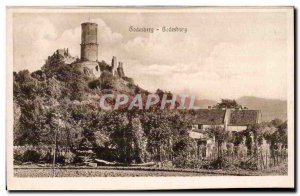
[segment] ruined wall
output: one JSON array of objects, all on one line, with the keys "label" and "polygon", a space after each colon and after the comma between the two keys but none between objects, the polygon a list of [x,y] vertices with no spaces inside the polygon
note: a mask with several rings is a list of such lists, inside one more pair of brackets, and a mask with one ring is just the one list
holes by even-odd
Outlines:
[{"label": "ruined wall", "polygon": [[114,75],[118,74],[117,73],[117,58],[114,56],[113,55],[111,66],[111,73]]},{"label": "ruined wall", "polygon": [[83,73],[87,76],[91,78],[95,78],[96,76],[96,78],[100,77],[101,73],[101,70],[100,70],[98,62],[94,62],[86,61],[85,62],[81,62],[73,63],[72,66],[78,66]]},{"label": "ruined wall", "polygon": [[121,62],[120,61],[117,69],[117,72],[119,77],[125,77],[125,74],[123,68],[123,63]]},{"label": "ruined wall", "polygon": [[71,56],[69,52],[68,48],[63,48],[65,49],[57,49],[56,51],[56,55],[59,55],[63,57],[63,60],[65,64],[70,64],[76,61],[76,58]]}]

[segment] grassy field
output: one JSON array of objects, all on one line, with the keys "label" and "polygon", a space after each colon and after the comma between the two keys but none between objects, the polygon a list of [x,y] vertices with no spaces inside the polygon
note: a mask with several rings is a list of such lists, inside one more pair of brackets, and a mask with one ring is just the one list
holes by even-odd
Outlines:
[{"label": "grassy field", "polygon": [[[86,168],[55,168],[55,176],[58,177],[143,177],[150,176],[148,177],[169,176],[220,176],[227,175],[250,176],[275,175],[287,175],[287,164],[268,169],[261,171],[262,170],[255,171],[237,170],[191,170],[177,169],[167,170],[155,168],[134,168],[124,167],[114,168],[108,167]],[[40,168],[32,166],[30,167],[19,166],[14,168],[14,175],[17,177],[53,177],[53,170],[50,168]]]}]

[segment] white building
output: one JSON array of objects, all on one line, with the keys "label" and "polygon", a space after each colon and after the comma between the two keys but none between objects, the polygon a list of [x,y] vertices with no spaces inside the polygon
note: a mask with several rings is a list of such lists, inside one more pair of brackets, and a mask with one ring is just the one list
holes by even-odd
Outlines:
[{"label": "white building", "polygon": [[204,158],[209,156],[212,152],[215,145],[215,139],[211,137],[207,131],[207,129],[212,128],[218,126],[224,128],[224,131],[228,131],[233,133],[236,132],[240,132],[246,130],[249,125],[258,124],[261,120],[261,112],[258,110],[226,109],[200,109],[198,110],[191,111],[191,115],[193,123],[192,129],[191,129],[189,134],[191,138],[194,138],[197,142],[197,148],[198,156]]}]

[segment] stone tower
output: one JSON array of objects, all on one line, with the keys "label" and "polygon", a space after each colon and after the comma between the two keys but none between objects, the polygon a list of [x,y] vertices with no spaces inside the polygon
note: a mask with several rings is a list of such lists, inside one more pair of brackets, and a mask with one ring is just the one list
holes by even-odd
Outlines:
[{"label": "stone tower", "polygon": [[97,25],[96,23],[92,23],[86,22],[88,23],[82,23],[81,25],[82,29],[81,40],[81,60],[82,62],[87,61],[94,62],[98,61],[98,52],[97,33]]},{"label": "stone tower", "polygon": [[117,72],[119,77],[125,77],[125,74],[123,68],[123,62],[119,62],[118,69],[117,67]]},{"label": "stone tower", "polygon": [[117,71],[117,58],[114,56],[113,55],[111,66],[111,73],[114,75],[116,75]]}]

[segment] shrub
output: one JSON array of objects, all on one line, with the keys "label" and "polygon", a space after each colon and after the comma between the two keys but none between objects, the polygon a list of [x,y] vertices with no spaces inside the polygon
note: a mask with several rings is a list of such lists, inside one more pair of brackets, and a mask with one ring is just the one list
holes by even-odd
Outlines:
[{"label": "shrub", "polygon": [[65,163],[65,157],[60,155],[56,157],[56,161],[54,162],[58,163],[63,164]]},{"label": "shrub", "polygon": [[252,161],[241,161],[240,163],[240,167],[243,169],[253,170],[257,170],[258,169],[258,165],[256,161],[254,160]]},{"label": "shrub", "polygon": [[161,163],[163,167],[169,168],[173,168],[173,163],[170,161],[162,161],[162,163]]},{"label": "shrub", "polygon": [[23,157],[21,152],[16,150],[14,150],[14,155],[13,153],[14,160],[14,164],[19,164],[23,161]]},{"label": "shrub", "polygon": [[98,80],[94,80],[88,83],[89,88],[94,89],[102,87],[101,86],[101,84],[99,80],[97,79]]},{"label": "shrub", "polygon": [[113,89],[113,81],[112,81],[107,80],[103,81],[101,88],[104,89]]},{"label": "shrub", "polygon": [[23,162],[33,162],[35,163],[39,161],[41,157],[41,154],[34,150],[29,150],[25,151],[25,152],[22,159]]},{"label": "shrub", "polygon": [[222,169],[227,168],[231,166],[229,162],[224,157],[220,157],[217,159],[212,161],[204,166],[203,168],[208,169]]},{"label": "shrub", "polygon": [[76,155],[74,153],[70,152],[68,153],[64,156],[64,162],[67,163],[73,163]]}]

